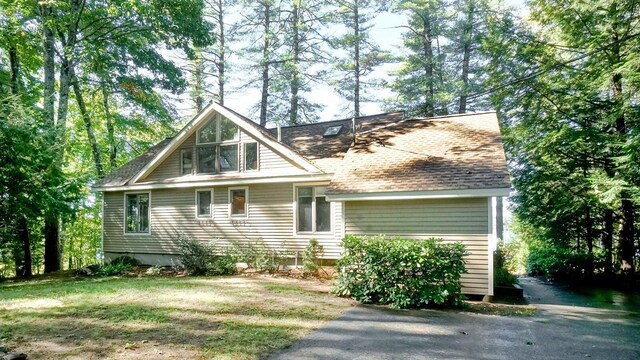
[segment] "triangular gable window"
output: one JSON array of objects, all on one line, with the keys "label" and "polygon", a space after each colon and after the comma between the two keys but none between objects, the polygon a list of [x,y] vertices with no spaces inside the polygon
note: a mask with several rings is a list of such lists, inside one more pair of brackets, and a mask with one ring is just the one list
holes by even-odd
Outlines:
[{"label": "triangular gable window", "polygon": [[198,130],[196,139],[197,155],[196,173],[201,174],[213,174],[221,172],[235,172],[239,171],[238,161],[239,151],[239,129],[237,125],[230,120],[223,116],[219,115],[208,122]]}]

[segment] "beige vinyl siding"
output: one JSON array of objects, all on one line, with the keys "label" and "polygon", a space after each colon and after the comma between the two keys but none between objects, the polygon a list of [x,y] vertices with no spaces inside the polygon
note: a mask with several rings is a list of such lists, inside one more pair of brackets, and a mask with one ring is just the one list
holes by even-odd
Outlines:
[{"label": "beige vinyl siding", "polygon": [[[166,180],[177,180],[181,178],[180,171],[180,150],[185,149],[190,149],[194,151],[193,156],[194,166],[196,166],[197,158],[197,154],[194,149],[196,142],[196,132],[190,136],[172,153],[153,170],[148,176],[141,180],[141,182],[150,182]],[[281,174],[283,173],[298,174],[303,173],[303,171],[273,151],[263,144],[259,143],[259,172],[252,171],[247,173],[253,176],[263,173],[266,175],[276,172]],[[243,170],[243,148],[242,144],[246,142],[258,142],[253,138],[240,130],[239,157],[239,169]]]},{"label": "beige vinyl siding", "polygon": [[228,217],[228,187],[213,187],[214,193],[213,218],[205,220],[196,219],[195,210],[195,188],[156,190],[151,191],[151,235],[138,235],[124,234],[124,196],[122,192],[105,192],[104,227],[104,251],[110,253],[173,254],[177,253],[176,240],[181,233],[202,241],[216,240],[218,245],[225,246],[229,241],[250,242],[261,240],[274,249],[284,246],[294,251],[302,251],[311,238],[316,238],[325,249],[324,258],[338,258],[340,253],[339,245],[342,234],[342,210],[340,202],[333,204],[333,233],[319,235],[315,234],[296,235],[294,231],[293,202],[293,184],[275,184],[253,185],[248,187],[248,218],[235,220]]},{"label": "beige vinyl siding", "polygon": [[417,239],[433,237],[441,238],[448,242],[460,241],[464,244],[470,254],[466,259],[466,266],[468,273],[462,276],[463,292],[470,294],[479,294],[484,295],[488,293],[489,262],[488,255],[489,212],[488,208],[489,204],[487,198],[405,200],[383,201],[355,201],[346,203],[345,225],[347,234],[362,235],[376,235],[380,234],[393,235]]}]

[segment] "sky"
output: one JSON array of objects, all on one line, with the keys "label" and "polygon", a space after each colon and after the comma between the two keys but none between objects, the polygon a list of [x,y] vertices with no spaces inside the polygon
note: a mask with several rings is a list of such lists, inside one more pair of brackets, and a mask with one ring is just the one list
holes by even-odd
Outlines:
[{"label": "sky", "polygon": [[[400,14],[387,12],[383,12],[375,16],[370,34],[371,38],[383,49],[393,54],[400,54],[403,48],[402,26],[406,24],[406,17]],[[343,110],[346,103],[331,86],[324,84],[317,84],[308,96],[325,106],[320,115],[320,121],[325,121],[347,117]],[[257,88],[242,91],[226,92],[225,97],[225,105],[250,118],[256,120],[259,114],[251,112],[251,107],[258,103],[260,98],[260,93]],[[373,95],[379,101],[371,103],[365,103],[361,105],[361,111],[364,116],[383,112],[381,105],[383,99],[391,97],[392,93],[387,89],[377,89]],[[371,77],[381,80],[390,80],[394,71],[398,68],[399,64],[389,63],[377,68]],[[505,0],[506,5],[513,7],[522,16],[527,12],[523,0]],[[229,87],[232,88],[236,87],[231,76]]]}]

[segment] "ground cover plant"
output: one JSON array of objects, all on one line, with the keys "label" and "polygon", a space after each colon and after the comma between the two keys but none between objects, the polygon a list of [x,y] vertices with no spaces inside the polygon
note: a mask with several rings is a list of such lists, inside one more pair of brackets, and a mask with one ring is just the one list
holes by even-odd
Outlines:
[{"label": "ground cover plant", "polygon": [[334,291],[339,295],[351,297],[363,303],[374,303],[389,304],[394,307],[401,308],[418,307],[432,305],[461,305],[463,300],[460,278],[465,271],[464,258],[466,251],[462,243],[445,243],[439,239],[418,240],[398,238],[389,238],[382,236],[346,236],[342,244],[344,249],[343,256],[337,263],[339,277],[336,282]]},{"label": "ground cover plant", "polygon": [[331,295],[327,284],[314,280],[287,279],[254,275],[250,276],[179,278],[174,277],[68,278],[4,283],[0,285],[0,342],[38,359],[67,359],[71,358],[94,359],[139,359],[162,358],[198,359],[258,359],[274,351],[288,346],[326,321],[342,314],[352,305],[351,301]]}]

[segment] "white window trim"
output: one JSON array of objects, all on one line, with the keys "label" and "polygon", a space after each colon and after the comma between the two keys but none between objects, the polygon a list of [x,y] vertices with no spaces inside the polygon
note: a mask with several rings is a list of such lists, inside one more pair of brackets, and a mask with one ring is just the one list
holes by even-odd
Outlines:
[{"label": "white window trim", "polygon": [[[248,219],[249,217],[249,187],[228,187],[228,199],[227,201],[228,205],[228,218],[233,220]],[[234,190],[245,190],[245,213],[242,215],[232,215],[232,201],[231,192]]]},{"label": "white window trim", "polygon": [[[212,188],[196,188],[195,191],[195,212],[194,212],[196,220],[208,220],[213,219],[214,211],[214,189]],[[198,193],[200,192],[204,192],[209,190],[211,198],[210,209],[210,214],[207,216],[203,216],[198,214],[199,204],[199,200]]]},{"label": "white window trim", "polygon": [[[232,121],[228,120],[237,128],[236,139],[221,141],[221,124],[223,117],[221,114],[216,114],[213,118],[208,121],[196,131],[196,141],[193,161],[194,163],[192,174],[199,175],[213,175],[227,173],[237,173],[241,172],[241,153],[242,149],[240,138],[241,131],[239,126]],[[223,146],[228,146],[236,144],[237,148],[236,156],[237,170],[221,170],[220,161],[222,149]],[[214,148],[214,172],[200,172],[199,148],[212,147]],[[208,142],[204,143],[200,142],[200,133],[202,129],[212,122],[215,122],[216,126],[216,138],[214,142]],[[180,169],[181,172],[182,167]]]},{"label": "white window trim", "polygon": [[[195,170],[196,162],[194,158],[194,148],[190,147],[191,148],[184,149],[180,149],[179,153],[180,159],[180,166],[179,170],[180,176],[186,176],[193,175]],[[191,168],[191,172],[188,174],[184,174],[183,171],[184,162],[183,164],[184,157],[183,159],[183,153],[188,151],[191,152],[191,162],[192,160]]]},{"label": "white window trim", "polygon": [[[242,142],[242,168],[243,172],[248,172],[250,173],[254,172],[258,172],[260,169],[260,146],[259,142],[255,141],[251,141],[247,142]],[[246,168],[246,145],[249,144],[256,144],[256,157],[257,155],[256,169],[252,169],[248,170]]]},{"label": "white window trim", "polygon": [[226,143],[219,143],[215,144],[216,148],[216,160],[221,159],[222,146],[237,145],[238,147],[236,154],[236,158],[237,170],[227,170],[223,171],[220,165],[220,161],[216,161],[216,165],[221,169],[217,169],[217,174],[230,173],[239,173],[241,170],[240,158],[241,148],[241,142],[236,142],[232,143],[228,142]]},{"label": "white window trim", "polygon": [[[312,203],[312,228],[316,228],[316,223],[315,188],[318,187],[325,187],[329,185],[328,183],[294,183],[293,188],[293,235],[330,235],[335,233],[335,206],[334,202],[330,202],[330,215],[331,227],[329,231],[324,231],[320,232],[316,231],[305,231],[299,232],[297,228],[298,224],[297,189],[300,187],[310,187],[313,189],[312,194],[313,198]],[[329,198],[325,195],[325,196],[329,202]]]},{"label": "white window trim", "polygon": [[[128,192],[124,192],[123,197],[123,235],[130,236],[151,236],[152,220],[152,196],[150,191],[130,191]],[[127,232],[127,196],[132,194],[148,194],[149,200],[149,207],[148,220],[149,224],[148,228],[148,232]]]}]

